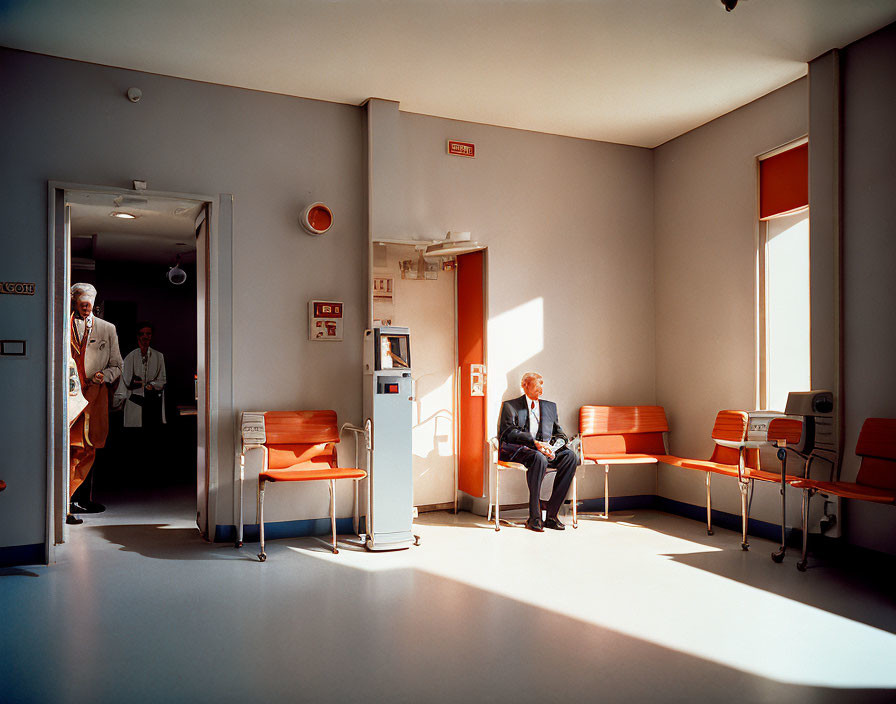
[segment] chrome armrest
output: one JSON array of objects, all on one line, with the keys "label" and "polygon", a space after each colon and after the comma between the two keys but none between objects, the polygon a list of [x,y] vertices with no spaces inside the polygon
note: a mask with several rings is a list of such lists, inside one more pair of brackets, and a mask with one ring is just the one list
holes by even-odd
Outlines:
[{"label": "chrome armrest", "polygon": [[369,445],[368,433],[367,429],[348,423],[344,423],[340,429],[340,435],[347,431],[354,434],[355,444],[355,467],[359,468],[359,449],[358,440],[359,436],[364,436],[366,445]]}]

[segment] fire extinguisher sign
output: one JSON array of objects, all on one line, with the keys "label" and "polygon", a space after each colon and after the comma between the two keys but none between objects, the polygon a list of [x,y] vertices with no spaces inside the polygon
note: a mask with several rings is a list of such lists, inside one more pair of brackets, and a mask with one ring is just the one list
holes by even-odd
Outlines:
[{"label": "fire extinguisher sign", "polygon": [[314,300],[309,302],[309,339],[313,341],[341,341],[343,337],[343,312],[344,306],[343,302]]}]

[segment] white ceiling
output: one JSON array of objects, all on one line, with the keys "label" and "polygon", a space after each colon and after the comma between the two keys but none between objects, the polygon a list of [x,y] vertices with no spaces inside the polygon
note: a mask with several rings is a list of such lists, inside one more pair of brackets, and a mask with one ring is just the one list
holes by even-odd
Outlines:
[{"label": "white ceiling", "polygon": [[[99,193],[82,191],[68,191],[67,202],[71,207],[72,256],[95,261],[135,261],[173,264],[179,254],[183,262],[194,261],[196,244],[196,221],[204,207],[203,203],[191,200],[162,197],[138,193],[124,194]],[[112,212],[127,212],[137,217],[133,219],[122,219],[110,216]]]},{"label": "white ceiling", "polygon": [[656,146],[806,74],[806,62],[831,49],[841,47],[896,20],[896,0],[743,0],[728,14],[719,0],[10,0],[0,3],[0,44],[30,51],[197,80],[357,105],[370,97],[398,100],[403,111],[647,147]]}]

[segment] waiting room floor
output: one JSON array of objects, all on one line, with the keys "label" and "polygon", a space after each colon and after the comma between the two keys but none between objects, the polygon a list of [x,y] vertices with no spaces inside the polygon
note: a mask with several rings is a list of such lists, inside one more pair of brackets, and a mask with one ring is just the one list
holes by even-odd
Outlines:
[{"label": "waiting room floor", "polygon": [[768,558],[775,545],[752,537],[750,552],[740,551],[740,535],[720,529],[710,538],[699,522],[653,511],[636,511],[631,518],[580,522],[580,529],[536,534],[517,527],[496,532],[480,516],[425,513],[416,523],[422,546],[393,553],[371,553],[341,542],[339,556],[312,538],[269,541],[267,563],[256,561],[257,543],[236,551],[232,545],[203,543],[196,530],[192,488],[121,500],[74,528],[54,567],[0,568],[0,699],[4,702],[501,702],[608,701],[757,702],[896,701],[896,589],[879,569],[814,559],[807,573],[797,572],[793,553],[779,566]]}]

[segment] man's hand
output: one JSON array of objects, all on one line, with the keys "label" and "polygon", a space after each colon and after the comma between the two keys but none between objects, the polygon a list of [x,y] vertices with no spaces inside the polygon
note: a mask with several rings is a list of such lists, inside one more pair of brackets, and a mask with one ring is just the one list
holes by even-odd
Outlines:
[{"label": "man's hand", "polygon": [[535,440],[536,449],[550,459],[554,459],[554,453],[549,444]]},{"label": "man's hand", "polygon": [[94,374],[91,380],[92,383],[97,384],[102,384],[104,381],[104,377],[103,372],[98,372]]}]

